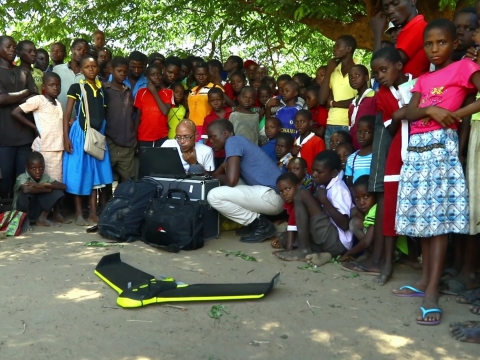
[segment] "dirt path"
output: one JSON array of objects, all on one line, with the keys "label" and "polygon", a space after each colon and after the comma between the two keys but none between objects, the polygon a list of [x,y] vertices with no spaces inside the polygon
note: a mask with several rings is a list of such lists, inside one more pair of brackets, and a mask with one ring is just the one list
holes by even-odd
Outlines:
[{"label": "dirt path", "polygon": [[[479,359],[480,349],[478,345],[459,343],[449,337],[448,322],[475,319],[466,306],[456,304],[453,297],[443,297],[440,302],[445,314],[442,324],[436,327],[421,327],[415,323],[414,318],[420,304],[420,299],[399,299],[388,294],[392,287],[407,283],[417,275],[409,268],[398,265],[394,280],[386,287],[374,287],[369,276],[351,277],[350,273],[340,270],[340,265],[328,264],[318,273],[296,268],[302,264],[283,262],[273,257],[269,243],[250,245],[240,243],[233,233],[225,233],[221,239],[211,241],[201,250],[171,254],[158,251],[138,242],[119,248],[86,248],[86,241],[101,240],[98,235],[87,235],[82,228],[70,225],[52,230],[38,229],[27,236],[0,240],[0,359],[18,359],[145,360],[194,359],[217,360],[272,359],[352,359],[356,360],[395,359]],[[262,301],[221,302],[229,313],[216,320],[209,317],[210,308],[221,303],[181,303],[188,311],[156,305],[134,310],[116,309],[116,293],[94,275],[94,267],[104,254],[121,251],[123,261],[155,275],[167,275],[188,283],[243,282],[267,282],[278,272],[282,273],[281,280],[274,291]],[[259,262],[251,262],[216,252],[220,249],[241,251],[256,258]]]}]

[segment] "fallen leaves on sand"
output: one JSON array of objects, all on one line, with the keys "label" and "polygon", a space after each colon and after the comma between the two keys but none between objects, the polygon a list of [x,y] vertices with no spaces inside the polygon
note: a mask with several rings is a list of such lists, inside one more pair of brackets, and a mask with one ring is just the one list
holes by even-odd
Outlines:
[{"label": "fallen leaves on sand", "polygon": [[229,314],[229,312],[227,312],[225,307],[221,305],[213,305],[211,309],[208,314],[211,318],[215,319],[219,319],[225,312],[225,314]]},{"label": "fallen leaves on sand", "polygon": [[220,249],[220,250],[216,251],[219,253],[225,253],[225,256],[229,256],[232,255],[236,257],[238,257],[246,261],[250,261],[257,262],[256,258],[252,256],[246,254],[240,251],[233,251]]},{"label": "fallen leaves on sand", "polygon": [[317,266],[308,264],[306,265],[297,267],[298,269],[303,270],[311,270],[315,273],[321,273],[321,271]]},{"label": "fallen leaves on sand", "polygon": [[102,241],[90,241],[92,242],[88,242],[84,245],[87,247],[106,247],[117,246],[122,247],[125,245],[114,243],[109,243]]},{"label": "fallen leaves on sand", "polygon": [[330,263],[339,264],[339,263],[338,259],[342,256],[338,255],[337,257],[331,259],[330,262]]}]

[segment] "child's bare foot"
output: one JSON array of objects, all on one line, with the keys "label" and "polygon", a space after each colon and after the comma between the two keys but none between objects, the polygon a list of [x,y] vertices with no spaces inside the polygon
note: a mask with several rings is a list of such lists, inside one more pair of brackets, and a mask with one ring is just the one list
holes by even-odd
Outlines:
[{"label": "child's bare foot", "polygon": [[480,301],[475,302],[471,307],[470,305],[470,312],[474,313],[472,314],[480,315]]},{"label": "child's bare foot", "polygon": [[54,222],[50,221],[47,219],[46,218],[44,219],[39,218],[36,222],[36,226],[53,227],[59,227],[60,225]]},{"label": "child's bare foot", "polygon": [[459,341],[466,342],[476,343],[480,344],[480,321],[467,321],[463,322],[456,322],[450,324],[450,330],[452,337]]},{"label": "child's bare foot", "polygon": [[29,232],[33,231],[33,229],[30,223],[30,220],[28,216],[27,216],[22,226],[22,232]]},{"label": "child's bare foot", "polygon": [[297,250],[285,251],[276,251],[272,253],[274,255],[283,260],[288,261],[302,261],[304,262],[308,260],[306,260],[306,255],[311,254],[311,250],[307,249],[295,249]]},{"label": "child's bare foot", "polygon": [[392,276],[392,274],[393,270],[391,265],[389,266],[387,266],[385,265],[381,273],[372,280],[375,284],[382,286],[383,286],[389,281]]},{"label": "child's bare foot", "polygon": [[82,217],[81,215],[76,217],[75,224],[79,226],[89,226],[89,224],[83,217],[83,215]]},{"label": "child's bare foot", "polygon": [[306,258],[308,264],[318,266],[322,266],[331,261],[332,257],[333,256],[329,253],[324,252],[326,253],[316,253],[307,255]]},{"label": "child's bare foot", "polygon": [[71,222],[71,221],[66,219],[59,213],[54,213],[53,218],[53,219],[56,223],[63,224],[70,224]]},{"label": "child's bare foot", "polygon": [[90,214],[89,218],[88,216],[88,221],[92,222],[93,223],[98,223],[99,219],[99,217],[95,214]]}]

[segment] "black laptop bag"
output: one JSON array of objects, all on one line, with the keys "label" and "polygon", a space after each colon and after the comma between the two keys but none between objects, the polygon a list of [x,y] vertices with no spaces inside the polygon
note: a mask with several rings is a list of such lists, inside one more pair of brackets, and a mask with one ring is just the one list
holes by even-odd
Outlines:
[{"label": "black laptop bag", "polygon": [[[145,217],[145,222],[142,233],[142,240],[147,244],[164,249],[171,252],[177,252],[181,250],[194,250],[204,247],[204,234],[203,230],[205,215],[209,208],[208,202],[202,200],[192,201],[186,191],[178,189],[171,189],[160,198],[152,199],[149,208],[146,212]],[[175,197],[171,196],[175,193]]]},{"label": "black laptop bag", "polygon": [[132,242],[141,238],[141,229],[144,219],[144,215],[152,198],[157,198],[161,196],[163,191],[163,187],[161,183],[149,177],[146,177],[137,182],[130,180],[119,184],[115,190],[113,198],[107,204],[100,216],[98,227],[99,234],[106,239],[115,240],[119,242]]}]

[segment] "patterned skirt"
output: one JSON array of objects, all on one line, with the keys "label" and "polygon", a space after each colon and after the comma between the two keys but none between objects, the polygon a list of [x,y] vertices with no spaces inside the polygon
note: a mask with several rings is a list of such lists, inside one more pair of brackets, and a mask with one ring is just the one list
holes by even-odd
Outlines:
[{"label": "patterned skirt", "polygon": [[441,129],[434,131],[410,136],[407,156],[402,167],[400,177],[395,228],[398,234],[414,237],[428,237],[452,233],[469,234],[469,215],[468,192],[463,169],[458,157],[458,136],[456,131],[449,129]]}]

